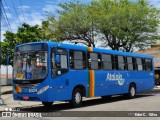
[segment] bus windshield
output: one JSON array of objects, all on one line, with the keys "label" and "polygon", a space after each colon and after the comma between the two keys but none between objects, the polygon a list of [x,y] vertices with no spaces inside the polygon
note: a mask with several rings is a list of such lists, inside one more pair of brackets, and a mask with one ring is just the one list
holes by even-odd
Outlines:
[{"label": "bus windshield", "polygon": [[14,57],[13,72],[14,70],[13,75],[13,79],[16,80],[31,80],[44,79],[47,75],[48,71],[47,73],[47,51],[38,50],[34,51],[33,50],[31,51],[27,51],[29,52],[23,51],[25,52],[18,52],[20,51],[15,52]]}]

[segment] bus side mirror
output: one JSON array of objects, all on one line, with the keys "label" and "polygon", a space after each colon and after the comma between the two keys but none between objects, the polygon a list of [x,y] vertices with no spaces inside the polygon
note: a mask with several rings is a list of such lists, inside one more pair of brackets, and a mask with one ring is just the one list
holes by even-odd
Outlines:
[{"label": "bus side mirror", "polygon": [[60,55],[56,55],[55,59],[55,63],[58,64],[60,63]]}]

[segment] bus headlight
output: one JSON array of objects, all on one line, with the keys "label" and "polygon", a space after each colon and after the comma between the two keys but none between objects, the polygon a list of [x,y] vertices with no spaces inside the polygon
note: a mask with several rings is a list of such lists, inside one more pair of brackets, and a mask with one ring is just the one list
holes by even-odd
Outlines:
[{"label": "bus headlight", "polygon": [[46,91],[49,87],[50,86],[46,86],[44,87],[37,92],[37,94],[41,94]]}]

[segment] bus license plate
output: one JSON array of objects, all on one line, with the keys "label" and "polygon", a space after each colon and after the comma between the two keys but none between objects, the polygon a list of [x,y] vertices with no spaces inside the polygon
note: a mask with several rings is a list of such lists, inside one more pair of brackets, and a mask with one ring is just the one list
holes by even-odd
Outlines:
[{"label": "bus license plate", "polygon": [[29,96],[23,96],[23,100],[29,100]]},{"label": "bus license plate", "polygon": [[16,79],[23,79],[24,78],[24,74],[17,74],[16,77]]}]

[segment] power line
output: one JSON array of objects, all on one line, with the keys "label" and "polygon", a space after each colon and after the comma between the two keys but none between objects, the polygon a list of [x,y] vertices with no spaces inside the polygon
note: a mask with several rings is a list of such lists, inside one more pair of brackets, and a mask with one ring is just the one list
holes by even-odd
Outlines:
[{"label": "power line", "polygon": [[7,28],[8,31],[10,31],[10,29],[5,17],[5,14],[4,16],[3,12],[2,10],[1,18],[1,22],[2,24],[0,25],[6,28]]},{"label": "power line", "polygon": [[24,20],[25,24],[26,23],[25,16],[24,18],[24,13],[22,7],[22,1],[20,0],[20,3],[23,16]]},{"label": "power line", "polygon": [[1,20],[3,28],[6,28],[9,32],[10,30],[10,28],[9,27],[3,14],[2,13]]},{"label": "power line", "polygon": [[15,6],[13,0],[12,0],[12,4],[15,11],[15,12],[20,24],[21,24],[20,20],[18,16],[18,14],[15,8]]},{"label": "power line", "polygon": [[[10,12],[10,8],[5,0],[3,0],[5,4],[8,9],[9,12],[12,16],[11,10]],[[12,24],[14,20],[12,17]]]},{"label": "power line", "polygon": [[[9,21],[7,16],[2,2],[1,3],[1,7],[2,11],[0,12],[2,12],[2,16],[4,16],[5,19],[7,23],[10,30],[11,31],[12,31],[10,25]],[[3,14],[4,14],[5,15],[3,15]]]},{"label": "power line", "polygon": [[10,24],[9,23],[8,18],[5,11],[3,4],[2,2],[1,5],[2,7],[1,8],[2,12],[1,10],[2,13],[1,16],[4,20],[7,25],[7,27],[11,30]]},{"label": "power line", "polygon": [[[2,29],[1,24],[2,13],[2,9],[1,5],[2,1],[0,0],[0,61],[1,59],[2,57],[2,49],[1,36],[1,27]],[[4,103],[4,101],[1,97],[1,79],[2,81],[1,76],[1,65],[2,61],[1,60],[0,62],[0,105],[3,105]]]}]

